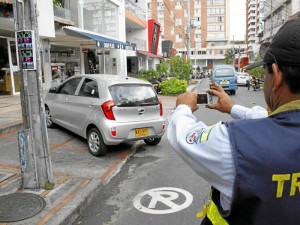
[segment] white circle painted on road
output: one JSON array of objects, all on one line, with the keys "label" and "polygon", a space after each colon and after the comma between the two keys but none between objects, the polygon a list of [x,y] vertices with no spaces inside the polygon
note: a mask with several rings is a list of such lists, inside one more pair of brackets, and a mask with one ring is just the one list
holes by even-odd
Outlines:
[{"label": "white circle painted on road", "polygon": [[187,191],[182,189],[170,187],[162,187],[160,188],[150,189],[139,194],[134,198],[133,203],[134,207],[140,211],[145,213],[152,214],[166,214],[173,213],[177,212],[186,208],[191,204],[193,200],[193,196]]}]

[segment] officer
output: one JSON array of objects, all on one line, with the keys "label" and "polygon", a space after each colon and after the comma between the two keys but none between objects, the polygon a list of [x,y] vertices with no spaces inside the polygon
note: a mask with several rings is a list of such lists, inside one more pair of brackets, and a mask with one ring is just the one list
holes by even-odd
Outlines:
[{"label": "officer", "polygon": [[250,109],[234,104],[219,84],[212,83],[209,92],[219,98],[216,103],[207,105],[208,108],[215,109],[221,112],[228,113],[236,120],[229,122],[219,122],[212,126],[208,126],[201,122],[197,122],[195,117],[192,113],[198,109],[196,101],[198,93],[190,92],[179,95],[176,101],[176,107],[170,115],[167,134],[170,143],[174,149],[192,169],[206,180],[212,187],[210,201],[204,206],[201,214],[204,218],[201,224],[236,225],[266,225],[299,224],[300,218],[299,208],[300,196],[300,84],[300,17],[287,22],[282,26],[274,37],[272,42],[262,44],[260,51],[263,60],[250,65],[247,70],[260,66],[264,67],[265,73],[264,94],[267,105],[271,112],[269,116],[264,108],[257,106]]}]

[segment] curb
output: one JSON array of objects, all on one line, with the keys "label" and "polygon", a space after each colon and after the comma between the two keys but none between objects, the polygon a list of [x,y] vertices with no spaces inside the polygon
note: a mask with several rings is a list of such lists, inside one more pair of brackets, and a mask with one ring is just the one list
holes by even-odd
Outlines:
[{"label": "curb", "polygon": [[119,162],[105,179],[92,179],[88,185],[82,190],[78,191],[72,200],[71,200],[45,223],[42,225],[73,225],[80,216],[84,211],[91,203],[93,199],[97,196],[102,189],[112,178],[118,174],[122,167],[132,155],[133,155],[143,142],[138,140],[132,147],[132,151],[127,155],[119,161]]},{"label": "curb", "polygon": [[20,129],[23,125],[23,122],[21,121],[15,121],[17,122],[13,122],[9,124],[5,124],[5,126],[0,126],[0,135],[3,134],[9,133]]},{"label": "curb", "polygon": [[4,169],[3,172],[7,176],[2,177],[0,188],[0,196],[15,193],[31,193],[42,196],[46,202],[46,207],[39,213],[29,218],[19,221],[10,222],[7,224],[24,225],[73,225],[80,217],[83,213],[97,197],[104,187],[112,178],[118,174],[124,165],[144,143],[141,141],[136,141],[129,150],[119,155],[119,159],[108,167],[100,177],[95,177],[91,178],[71,176],[56,176],[55,188],[51,190],[37,189],[22,189],[22,176],[16,172]]}]

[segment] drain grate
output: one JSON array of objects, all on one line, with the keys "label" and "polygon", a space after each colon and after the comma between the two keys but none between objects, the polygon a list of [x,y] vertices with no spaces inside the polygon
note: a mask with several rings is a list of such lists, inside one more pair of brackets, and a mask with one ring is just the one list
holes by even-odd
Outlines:
[{"label": "drain grate", "polygon": [[3,196],[0,196],[0,222],[11,222],[23,220],[32,217],[38,213],[45,208],[46,204],[45,200],[41,197],[38,195],[30,193],[14,193],[12,194],[7,195]]}]

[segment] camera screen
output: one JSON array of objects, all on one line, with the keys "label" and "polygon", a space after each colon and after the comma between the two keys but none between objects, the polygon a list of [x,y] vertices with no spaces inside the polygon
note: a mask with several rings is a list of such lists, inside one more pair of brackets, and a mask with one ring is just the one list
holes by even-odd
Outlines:
[{"label": "camera screen", "polygon": [[197,104],[208,104],[208,94],[204,93],[202,94],[198,94],[197,99]]}]

